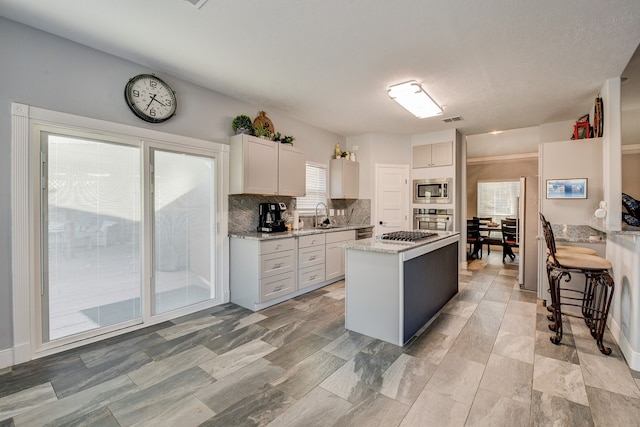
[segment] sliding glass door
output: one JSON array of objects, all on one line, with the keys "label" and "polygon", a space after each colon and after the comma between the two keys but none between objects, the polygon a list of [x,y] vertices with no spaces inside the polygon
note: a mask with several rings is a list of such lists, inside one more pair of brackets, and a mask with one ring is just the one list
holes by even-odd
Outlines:
[{"label": "sliding glass door", "polygon": [[172,152],[153,150],[153,181],[154,295],[153,314],[159,314],[215,298],[213,253],[215,246],[215,208],[214,204],[215,184],[215,163],[211,158]]},{"label": "sliding glass door", "polygon": [[141,265],[140,258],[141,236],[141,196],[140,149],[136,147],[68,136],[42,133],[42,239],[41,243],[43,264],[42,271],[43,341],[49,341],[98,328],[136,319],[141,317]]},{"label": "sliding glass door", "polygon": [[161,143],[148,143],[137,140],[123,140],[76,132],[58,133],[40,131],[40,226],[42,342],[72,342],[140,323],[153,323],[203,308],[216,298],[216,158],[197,152],[163,150]]}]

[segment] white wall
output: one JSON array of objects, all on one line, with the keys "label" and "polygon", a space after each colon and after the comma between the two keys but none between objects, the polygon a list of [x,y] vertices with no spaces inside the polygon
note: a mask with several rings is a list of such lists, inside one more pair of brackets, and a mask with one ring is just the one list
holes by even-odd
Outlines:
[{"label": "white wall", "polygon": [[604,194],[603,199],[607,204],[607,214],[605,221],[608,230],[621,230],[621,186],[622,176],[621,171],[622,163],[621,158],[622,154],[621,131],[621,113],[620,104],[621,100],[620,85],[620,77],[606,80],[601,91],[603,102],[603,112],[604,120],[602,161],[603,165]]},{"label": "white wall", "polygon": [[[11,102],[18,102],[51,110],[118,123],[227,144],[228,136],[232,134],[231,121],[238,113],[256,117],[263,107],[241,102],[174,77],[98,51],[0,17],[0,55],[2,59],[0,85],[0,350],[12,347],[11,247],[10,164],[11,118],[10,112]],[[176,92],[178,99],[178,114],[166,123],[154,125],[143,121],[134,116],[124,102],[124,87],[129,78],[144,72],[154,72],[166,81]],[[278,132],[296,137],[295,145],[305,149],[308,160],[327,163],[336,143],[345,141],[344,137],[300,122],[267,107],[266,111]]]},{"label": "white wall", "polygon": [[347,151],[354,151],[357,156],[357,160],[360,164],[360,180],[359,197],[363,199],[374,199],[375,195],[375,164],[411,165],[411,160],[410,137],[401,135],[369,134],[360,136],[347,138]]},{"label": "white wall", "polygon": [[[540,180],[541,184],[540,207],[548,221],[554,224],[565,224],[578,225],[589,224],[597,207],[603,196],[602,161],[602,138],[546,143],[540,145]],[[546,199],[546,180],[553,179],[571,179],[574,178],[587,178],[587,199]]]},{"label": "white wall", "polygon": [[507,130],[497,134],[487,133],[468,136],[467,158],[469,159],[486,157],[533,153],[537,153],[540,140],[540,132],[541,126],[531,127]]},{"label": "white wall", "polygon": [[574,129],[575,120],[571,120],[567,121],[546,123],[539,126],[539,131],[540,143],[562,141],[566,141],[570,140]]}]

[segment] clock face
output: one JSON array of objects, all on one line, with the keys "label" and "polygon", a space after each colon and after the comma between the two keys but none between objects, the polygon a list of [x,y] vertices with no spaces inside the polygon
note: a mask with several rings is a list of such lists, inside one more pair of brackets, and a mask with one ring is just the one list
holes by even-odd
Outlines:
[{"label": "clock face", "polygon": [[142,74],[131,78],[125,87],[125,98],[128,105],[131,109],[139,118],[152,123],[158,123],[163,122],[175,115],[177,105],[175,94],[169,86],[161,79],[151,74]]}]

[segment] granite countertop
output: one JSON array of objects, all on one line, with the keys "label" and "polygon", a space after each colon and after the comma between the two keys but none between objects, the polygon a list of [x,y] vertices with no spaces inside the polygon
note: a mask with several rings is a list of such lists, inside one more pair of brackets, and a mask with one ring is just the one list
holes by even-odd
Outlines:
[{"label": "granite countertop", "polygon": [[352,249],[364,251],[396,254],[423,246],[445,239],[452,236],[457,236],[461,234],[456,231],[438,231],[437,235],[414,243],[410,242],[401,242],[385,241],[373,238],[340,243],[337,245],[346,249]]},{"label": "granite countertop", "polygon": [[606,241],[606,233],[596,229],[588,225],[576,225],[556,224],[552,224],[553,233],[556,242],[567,242],[590,243],[601,243]]},{"label": "granite countertop", "polygon": [[312,228],[297,230],[282,232],[267,233],[261,232],[257,232],[229,233],[229,237],[248,239],[253,240],[270,240],[286,238],[290,238],[308,235],[343,231],[354,230],[373,227],[373,225],[359,225],[357,226],[339,226],[328,228]]},{"label": "granite countertop", "polygon": [[611,230],[604,224],[602,220],[596,220],[591,223],[590,226],[595,229],[607,234],[618,235],[627,235],[640,236],[640,227],[634,227],[622,222],[620,230]]}]

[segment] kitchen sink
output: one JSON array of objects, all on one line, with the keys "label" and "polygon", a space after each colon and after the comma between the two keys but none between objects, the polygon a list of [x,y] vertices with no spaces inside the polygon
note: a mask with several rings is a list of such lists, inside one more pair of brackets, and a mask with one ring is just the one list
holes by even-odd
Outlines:
[{"label": "kitchen sink", "polygon": [[318,229],[330,229],[343,228],[347,228],[344,226],[334,225],[328,224],[330,225],[320,225],[313,228]]}]

